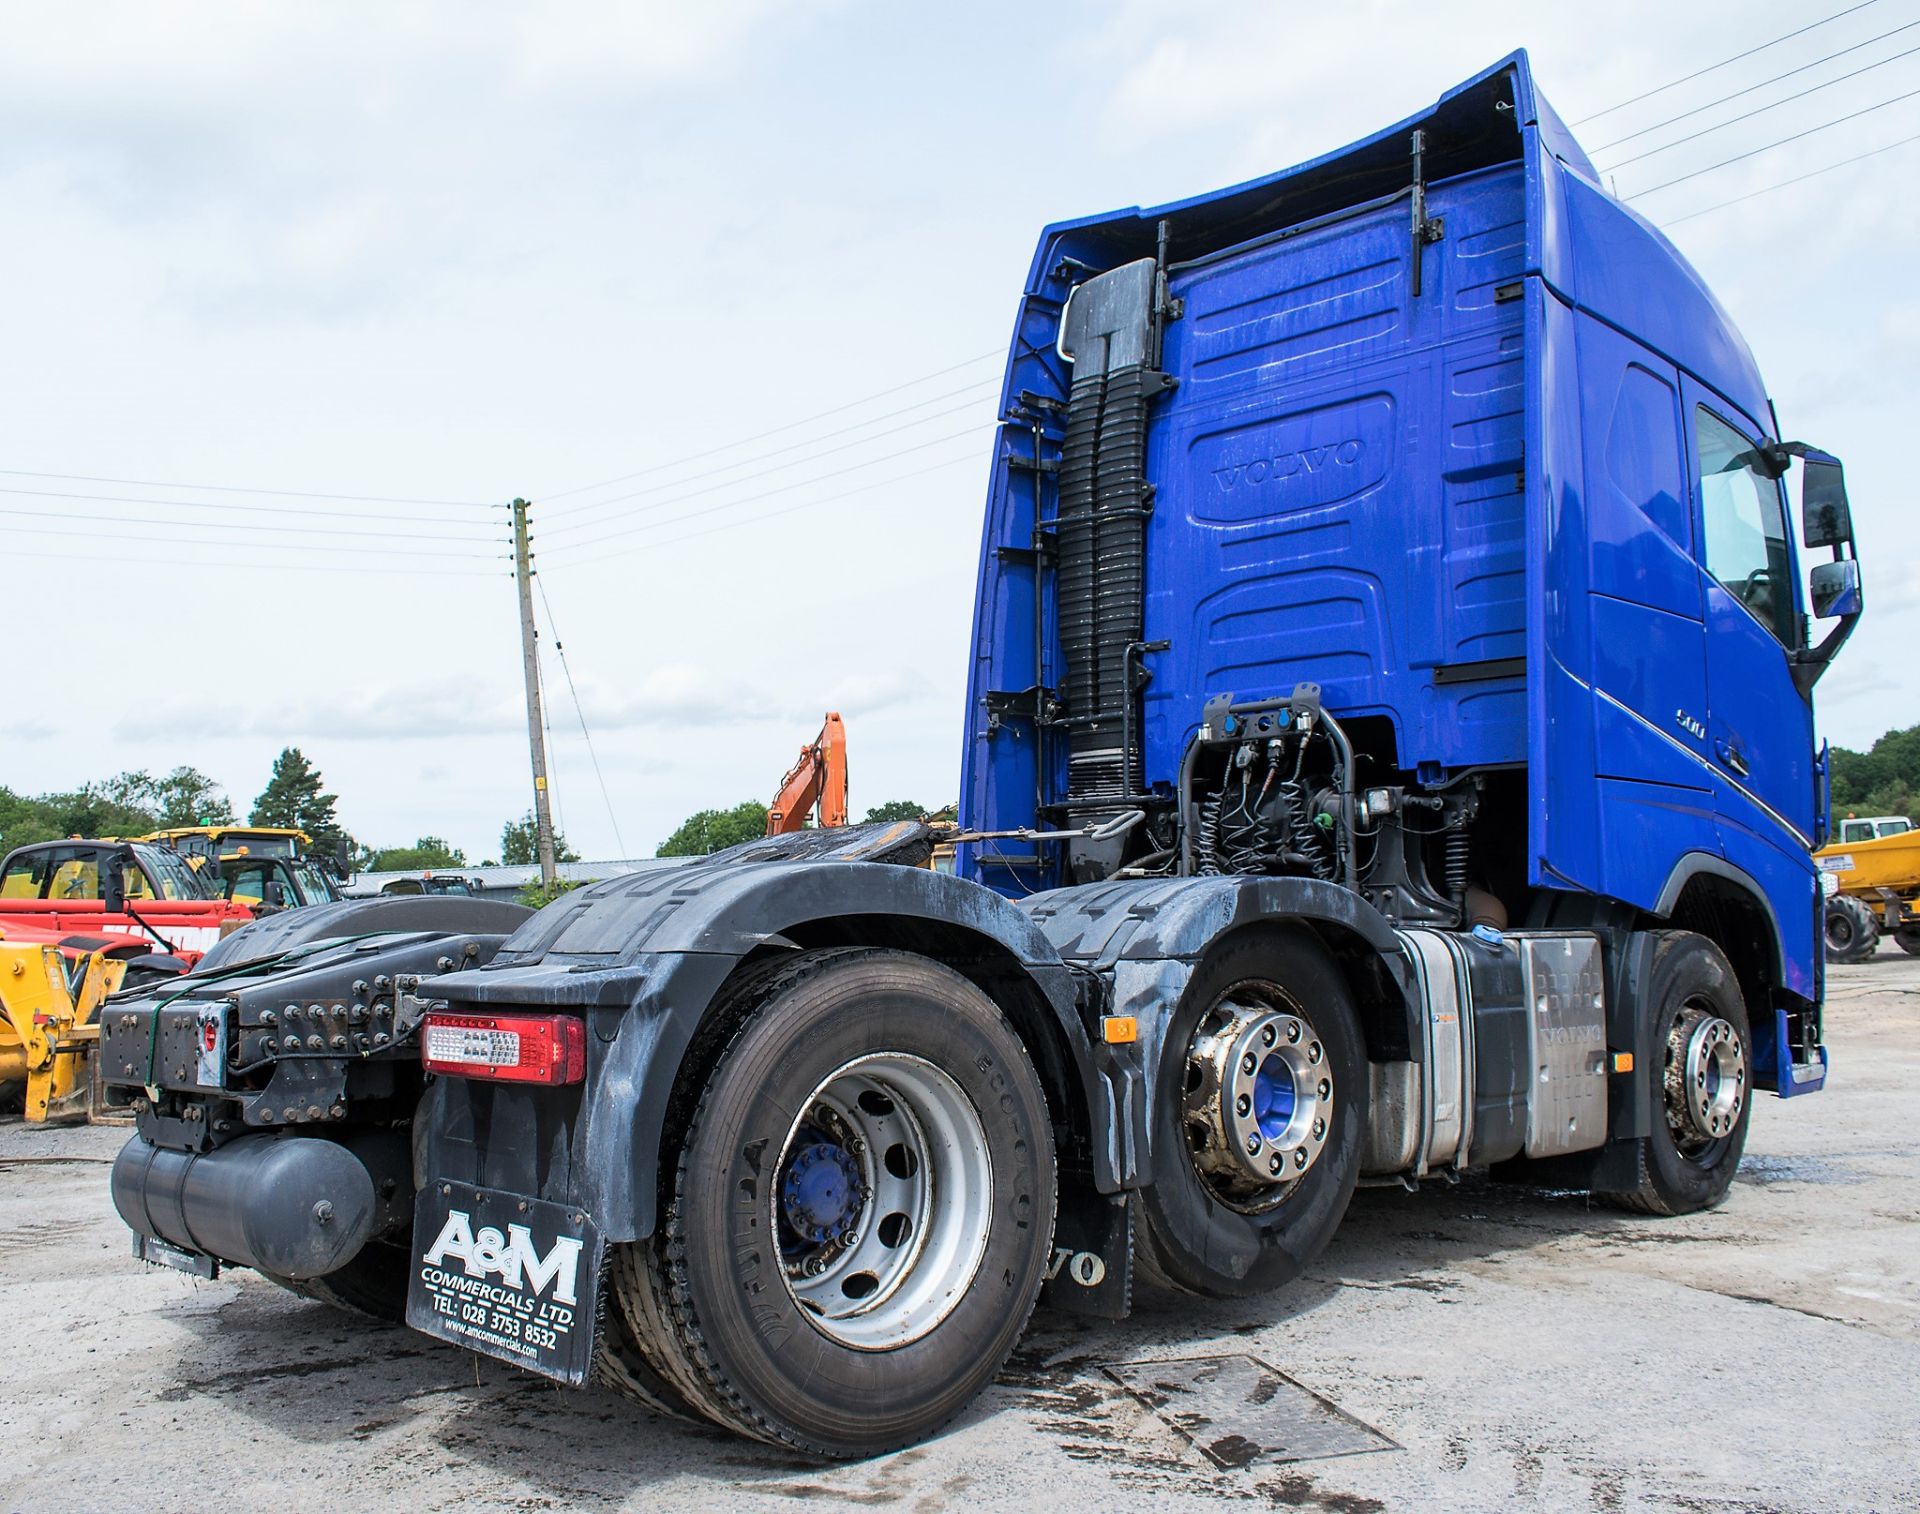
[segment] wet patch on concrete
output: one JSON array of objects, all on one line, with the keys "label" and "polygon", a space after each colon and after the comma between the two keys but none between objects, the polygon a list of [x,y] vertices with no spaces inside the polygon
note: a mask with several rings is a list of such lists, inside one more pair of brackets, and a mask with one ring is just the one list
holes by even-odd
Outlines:
[{"label": "wet patch on concrete", "polygon": [[1868,1176],[1849,1166],[1826,1158],[1799,1155],[1791,1156],[1748,1155],[1742,1161],[1736,1175],[1735,1182],[1764,1187],[1787,1184],[1852,1185],[1868,1181]]},{"label": "wet patch on concrete", "polygon": [[1239,1470],[1257,1461],[1288,1462],[1323,1459],[1399,1448],[1392,1440],[1254,1356],[1237,1354],[1118,1364],[1101,1368],[1105,1374],[1221,1469]]}]

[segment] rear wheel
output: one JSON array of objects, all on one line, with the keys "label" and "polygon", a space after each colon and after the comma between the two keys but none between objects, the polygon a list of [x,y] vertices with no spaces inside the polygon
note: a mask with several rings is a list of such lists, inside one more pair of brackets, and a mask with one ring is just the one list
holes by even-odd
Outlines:
[{"label": "rear wheel", "polygon": [[617,1248],[610,1280],[625,1339],[609,1346],[667,1384],[679,1401],[740,1432],[824,1458],[864,1457],[924,1438],[962,1409],[997,1371],[1022,1332],[1041,1284],[1051,1242],[1056,1180],[1046,1099],[1020,1039],[989,998],[949,968],[907,953],[858,949],[808,953],[766,976],[717,1012],[738,1022],[675,1142],[678,1157],[654,1237]]},{"label": "rear wheel", "polygon": [[1331,1239],[1355,1188],[1367,1120],[1369,1081],[1364,1046],[1348,985],[1325,950],[1305,934],[1276,930],[1241,935],[1210,955],[1196,971],[1172,1020],[1156,1082],[1153,1183],[1143,1192],[1138,1256],[1145,1279],[1208,1296],[1242,1296],[1276,1288],[1294,1279]]},{"label": "rear wheel", "polygon": [[377,1239],[370,1241],[343,1266],[331,1273],[307,1279],[291,1279],[263,1273],[276,1284],[300,1296],[345,1311],[387,1322],[404,1321],[410,1272],[410,1245]]},{"label": "rear wheel", "polygon": [[1752,1045],[1746,1006],[1734,972],[1718,946],[1696,933],[1672,931],[1658,933],[1648,985],[1653,1004],[1652,1033],[1640,1075],[1651,1082],[1652,1132],[1642,1143],[1636,1189],[1601,1195],[1618,1206],[1644,1213],[1671,1216],[1712,1208],[1725,1199],[1743,1152],[1751,1109]]},{"label": "rear wheel", "polygon": [[1839,963],[1853,963],[1871,957],[1877,945],[1877,922],[1870,908],[1857,898],[1846,895],[1836,895],[1828,899],[1825,909],[1825,945],[1827,961]]}]

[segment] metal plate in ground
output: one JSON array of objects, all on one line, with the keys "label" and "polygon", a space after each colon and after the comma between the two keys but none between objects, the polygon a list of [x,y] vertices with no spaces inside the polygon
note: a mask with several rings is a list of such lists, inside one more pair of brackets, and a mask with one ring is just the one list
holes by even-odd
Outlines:
[{"label": "metal plate in ground", "polygon": [[1241,1468],[1257,1461],[1286,1462],[1337,1457],[1400,1447],[1393,1441],[1264,1362],[1243,1353],[1230,1355],[1113,1364],[1101,1370],[1222,1468]]}]

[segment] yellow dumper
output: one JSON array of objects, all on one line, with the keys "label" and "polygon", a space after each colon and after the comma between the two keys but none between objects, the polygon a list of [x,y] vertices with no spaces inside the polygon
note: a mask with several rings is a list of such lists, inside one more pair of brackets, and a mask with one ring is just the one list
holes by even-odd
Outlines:
[{"label": "yellow dumper", "polygon": [[24,1084],[25,1116],[30,1122],[88,1118],[92,1053],[99,1037],[94,1015],[102,1001],[119,986],[128,968],[121,955],[109,955],[110,941],[91,947],[44,939],[20,939],[18,933],[0,940],[0,1086]]},{"label": "yellow dumper", "polygon": [[1920,954],[1920,831],[1901,821],[1902,829],[1869,821],[1835,826],[1842,838],[1814,854],[1828,892],[1825,914],[1826,948],[1829,961],[1850,962],[1863,960],[1873,953],[1881,935],[1891,935],[1905,952]]}]

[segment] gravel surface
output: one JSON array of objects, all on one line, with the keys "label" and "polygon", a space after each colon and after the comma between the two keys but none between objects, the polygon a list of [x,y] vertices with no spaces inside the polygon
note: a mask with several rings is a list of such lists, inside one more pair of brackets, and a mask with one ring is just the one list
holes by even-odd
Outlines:
[{"label": "gravel surface", "polygon": [[[1111,1326],[1042,1313],[998,1384],[936,1442],[854,1467],[813,1468],[718,1432],[647,1417],[608,1392],[572,1393],[401,1329],[371,1325],[301,1300],[242,1270],[210,1283],[134,1263],[105,1187],[123,1130],[0,1127],[0,1295],[19,1342],[0,1365],[9,1431],[1,1506],[16,1510],[713,1508],[1217,1509],[1223,1501],[1350,1514],[1389,1509],[1890,1509],[1920,1506],[1920,964],[1889,945],[1874,961],[1833,971],[1828,1033],[1836,1067],[1825,1094],[1788,1103],[1762,1099],[1733,1196],[1715,1213],[1668,1221],[1628,1218],[1568,1197],[1484,1185],[1361,1193],[1332,1250],[1293,1288],[1265,1300],[1221,1304],[1149,1299],[1129,1322]],[[1154,1385],[1211,1384],[1207,1427],[1174,1412]],[[1285,1461],[1270,1448],[1310,1433],[1321,1450],[1353,1445],[1355,1454]]]}]

